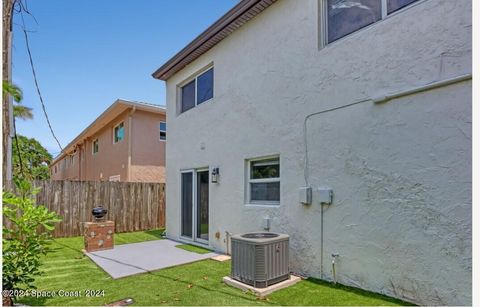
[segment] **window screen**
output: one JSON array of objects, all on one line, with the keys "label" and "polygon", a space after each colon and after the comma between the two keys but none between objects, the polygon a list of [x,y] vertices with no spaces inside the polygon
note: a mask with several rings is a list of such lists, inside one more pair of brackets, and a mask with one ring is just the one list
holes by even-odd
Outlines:
[{"label": "window screen", "polygon": [[419,1],[417,0],[387,0],[387,13],[389,14],[394,12],[414,2]]},{"label": "window screen", "polygon": [[332,42],[355,31],[373,23],[381,19],[381,0],[358,0],[354,1],[344,0],[328,0],[328,42]]},{"label": "window screen", "polygon": [[166,140],[166,123],[164,122],[160,122],[159,128],[160,132],[160,140]]},{"label": "window screen", "polygon": [[212,68],[207,71],[199,76],[198,75],[197,82],[197,104],[200,104],[212,98],[213,96],[213,68]]},{"label": "window screen", "polygon": [[250,203],[263,203],[268,204],[280,202],[280,162],[279,158],[271,158],[273,159],[268,159],[253,161],[250,162],[250,175],[248,180],[249,187]]},{"label": "window screen", "polygon": [[195,105],[195,86],[196,80],[192,80],[192,81],[183,87],[182,86],[181,101],[181,112],[184,112],[194,107]]},{"label": "window screen", "polygon": [[123,122],[114,128],[114,143],[116,143],[124,139],[124,126]]},{"label": "window screen", "polygon": [[97,153],[99,149],[98,139],[94,141],[93,144],[93,154]]}]

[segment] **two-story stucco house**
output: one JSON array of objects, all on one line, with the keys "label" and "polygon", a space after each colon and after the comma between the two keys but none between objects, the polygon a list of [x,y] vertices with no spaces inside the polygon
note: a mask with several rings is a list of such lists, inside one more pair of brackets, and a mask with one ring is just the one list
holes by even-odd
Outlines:
[{"label": "two-story stucco house", "polygon": [[166,127],[166,112],[165,107],[146,103],[129,101],[118,99],[105,111],[72,141],[66,146],[61,154],[55,158],[50,167],[52,180],[108,181],[145,182],[165,182],[165,152],[167,132]]},{"label": "two-story stucco house", "polygon": [[230,234],[266,230],[290,234],[290,267],[291,271],[332,281],[332,254],[336,254],[336,277],[338,282],[397,297],[420,304],[471,305],[472,243],[471,119],[472,27],[470,0],[243,0],[156,71],[152,76],[166,82],[169,143],[167,150],[167,198],[166,219],[168,237],[228,252]]}]

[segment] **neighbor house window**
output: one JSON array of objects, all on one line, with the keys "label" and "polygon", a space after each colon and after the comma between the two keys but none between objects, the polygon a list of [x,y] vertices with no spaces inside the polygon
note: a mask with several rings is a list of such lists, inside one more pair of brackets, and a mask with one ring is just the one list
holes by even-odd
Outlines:
[{"label": "neighbor house window", "polygon": [[160,122],[159,126],[160,134],[160,140],[166,140],[166,123],[164,122]]},{"label": "neighbor house window", "polygon": [[253,204],[273,204],[271,205],[279,204],[280,200],[280,162],[279,157],[269,158],[257,159],[248,161],[248,185],[247,189],[248,193],[248,203]]},{"label": "neighbor house window", "polygon": [[113,175],[115,176],[110,176],[109,179],[109,181],[113,181],[116,182],[120,181],[120,175]]},{"label": "neighbor house window", "polygon": [[[326,5],[326,16],[320,16],[320,18],[326,18],[327,22],[325,23],[327,30],[321,32],[328,32],[322,34],[327,36],[327,42],[330,43],[358,30],[376,22],[386,17],[390,14],[418,0],[321,0],[322,5]],[[325,10],[320,11],[325,12]]]},{"label": "neighbor house window", "polygon": [[192,80],[183,86],[181,88],[181,96],[180,98],[181,102],[180,107],[182,113],[200,104],[213,98],[214,84],[214,69],[213,67],[198,75]]},{"label": "neighbor house window", "polygon": [[99,148],[99,146],[98,139],[97,139],[93,141],[92,152],[94,154],[96,154],[98,152]]},{"label": "neighbor house window", "polygon": [[123,140],[124,138],[124,124],[123,122],[114,127],[114,143],[118,143],[118,142]]},{"label": "neighbor house window", "polygon": [[57,165],[55,165],[54,168],[54,173],[57,173]]}]

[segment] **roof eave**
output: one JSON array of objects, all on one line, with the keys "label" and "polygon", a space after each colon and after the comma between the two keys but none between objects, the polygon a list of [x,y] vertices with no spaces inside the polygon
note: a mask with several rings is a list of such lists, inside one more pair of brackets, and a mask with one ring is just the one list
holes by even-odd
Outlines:
[{"label": "roof eave", "polygon": [[56,157],[51,162],[50,166],[52,166],[64,157],[80,142],[85,138],[88,133],[92,134],[96,133],[99,129],[92,130],[98,122],[104,118],[111,112],[120,105],[123,105],[127,108],[121,112],[123,112],[129,108],[135,107],[137,110],[141,110],[153,113],[162,114],[166,114],[166,108],[161,106],[151,105],[143,103],[125,100],[126,99],[118,99],[112,104],[103,112],[92,122],[65,147],[61,153]]},{"label": "roof eave", "polygon": [[154,72],[152,76],[157,79],[165,81],[178,71],[180,70],[217,44],[226,37],[275,2],[277,0],[242,0],[218,20],[198,36],[179,52]]}]

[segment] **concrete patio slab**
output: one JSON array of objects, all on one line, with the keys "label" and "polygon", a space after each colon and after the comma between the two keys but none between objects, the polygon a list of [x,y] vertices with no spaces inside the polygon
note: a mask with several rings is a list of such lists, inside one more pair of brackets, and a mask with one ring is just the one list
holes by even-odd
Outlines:
[{"label": "concrete patio slab", "polygon": [[265,288],[256,288],[250,285],[248,285],[239,281],[235,280],[228,276],[223,277],[223,282],[228,285],[238,288],[244,291],[251,291],[255,293],[255,295],[262,298],[278,290],[286,288],[295,284],[302,280],[301,277],[290,275],[289,279],[283,281],[267,287]]},{"label": "concrete patio slab", "polygon": [[174,266],[193,262],[210,258],[219,255],[216,253],[199,254],[174,247],[180,243],[166,239],[138,243],[119,245],[110,250],[98,251],[85,254],[101,268],[115,279]]}]

